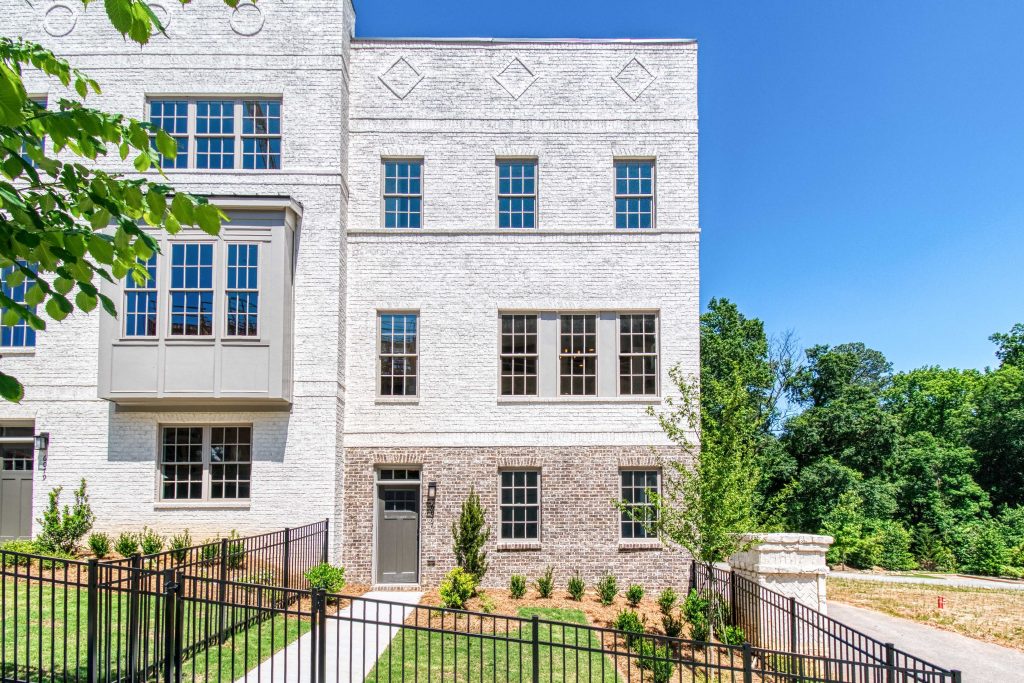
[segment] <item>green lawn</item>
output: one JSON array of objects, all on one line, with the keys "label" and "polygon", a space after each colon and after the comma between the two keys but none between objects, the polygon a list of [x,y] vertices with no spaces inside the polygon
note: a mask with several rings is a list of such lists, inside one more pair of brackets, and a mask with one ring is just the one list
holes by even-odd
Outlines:
[{"label": "green lawn", "polygon": [[[421,622],[419,627],[407,627],[400,631],[367,677],[366,681],[417,680],[470,681],[491,680],[532,681],[532,664],[531,627],[528,623],[506,635],[501,618],[498,618],[500,640],[487,638],[485,621],[485,635],[478,636],[431,633],[425,630],[426,622]],[[598,653],[580,651],[556,645],[541,645],[540,650],[540,680],[554,682],[582,680],[615,683],[621,680],[612,661]],[[599,638],[587,629],[540,624],[539,640],[543,643],[563,643],[569,646],[600,648]],[[586,618],[582,611],[567,609],[522,608],[518,616],[529,619],[536,615],[541,619],[587,625]],[[435,618],[430,627],[439,629],[440,621]],[[474,619],[471,630],[478,630],[480,624]],[[444,627],[453,628],[449,617]]]},{"label": "green lawn", "polygon": [[[0,586],[3,610],[0,614],[0,676],[5,679],[36,681],[53,678],[86,679],[87,593],[82,589],[34,583],[29,586],[22,582],[15,593],[14,579],[7,579]],[[309,622],[278,615],[234,632],[225,643],[201,649],[198,654],[183,660],[182,681],[233,681],[309,630]],[[103,600],[100,633],[104,635],[99,645],[100,677],[122,677],[127,671],[128,596],[116,593]],[[151,664],[162,661],[162,653],[152,651],[154,640],[162,640],[163,613],[159,606],[161,599],[150,597],[140,601],[140,618],[147,627],[140,645],[140,661]],[[209,605],[186,601],[183,620],[186,642],[201,642],[217,631],[218,612]],[[228,623],[254,616],[254,612],[238,607],[227,615]]]}]

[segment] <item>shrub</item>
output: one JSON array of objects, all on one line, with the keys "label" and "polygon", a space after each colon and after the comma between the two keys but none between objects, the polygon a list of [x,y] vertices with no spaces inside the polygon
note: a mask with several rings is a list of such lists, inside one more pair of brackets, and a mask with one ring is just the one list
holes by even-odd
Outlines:
[{"label": "shrub", "polygon": [[240,569],[244,566],[246,553],[243,541],[239,539],[239,535],[236,530],[232,530],[229,537],[229,542],[227,545],[227,557],[226,561],[228,569]]},{"label": "shrub", "polygon": [[881,554],[881,548],[879,535],[875,534],[866,534],[854,543],[847,558],[846,563],[853,567],[863,569],[869,569],[878,565]]},{"label": "shrub", "polygon": [[625,595],[626,599],[629,605],[634,608],[638,607],[645,593],[643,586],[638,584],[631,584],[626,588]]},{"label": "shrub", "polygon": [[186,528],[182,533],[172,535],[169,546],[172,559],[179,564],[185,561],[188,556],[188,550],[192,545],[192,539],[188,530]]},{"label": "shrub", "polygon": [[126,531],[120,533],[114,544],[114,549],[123,557],[127,558],[132,556],[138,554],[140,540],[137,533]]},{"label": "shrub", "polygon": [[963,570],[968,573],[997,576],[1002,573],[1004,565],[1008,564],[1010,554],[1000,529],[996,523],[989,521],[974,525],[973,532],[968,535],[967,545],[964,552]]},{"label": "shrub", "polygon": [[[336,593],[341,591],[346,584],[344,567],[337,567],[325,562],[317,565],[308,570],[304,575],[312,590],[321,590],[331,593]],[[230,549],[229,551],[229,565],[230,563]]]},{"label": "shrub", "polygon": [[731,626],[727,625],[720,629],[718,635],[719,638],[724,644],[733,646],[740,645],[745,641],[745,635],[743,629],[737,626]]},{"label": "shrub", "polygon": [[469,494],[463,503],[458,521],[452,523],[453,548],[456,558],[456,564],[472,575],[477,586],[482,581],[488,568],[487,552],[483,549],[492,534],[485,521],[484,512],[479,497],[471,486]]},{"label": "shrub", "polygon": [[518,574],[514,574],[510,577],[509,588],[510,596],[514,599],[518,600],[524,597],[527,589],[527,581],[525,576]]},{"label": "shrub", "polygon": [[88,547],[95,557],[103,560],[110,553],[112,542],[109,535],[101,532],[91,534],[88,539]]},{"label": "shrub", "polygon": [[911,552],[911,535],[903,526],[896,522],[888,521],[882,523],[878,532],[879,555],[878,560],[879,565],[888,570],[903,571],[916,568],[917,564]]},{"label": "shrub", "polygon": [[651,683],[667,683],[672,680],[674,665],[671,659],[672,655],[670,649],[666,646],[659,646],[647,639],[640,643],[640,656],[637,661],[638,667],[643,670],[651,671]]},{"label": "shrub", "polygon": [[220,542],[216,539],[207,539],[200,549],[200,563],[207,566],[215,564],[219,560],[220,554]]},{"label": "shrub", "polygon": [[570,578],[568,582],[567,589],[570,596],[573,600],[580,601],[585,593],[585,583],[581,576],[578,573]]},{"label": "shrub", "polygon": [[552,566],[548,566],[545,571],[545,572],[536,582],[536,586],[540,597],[546,599],[551,597],[554,589],[553,568]]},{"label": "shrub", "polygon": [[601,605],[608,606],[612,604],[618,592],[618,587],[616,578],[611,573],[606,573],[599,581],[597,585],[597,589]]},{"label": "shrub", "polygon": [[485,613],[492,613],[497,608],[491,597],[486,594],[481,593],[479,596],[480,610]]},{"label": "shrub", "polygon": [[637,636],[642,635],[645,631],[644,623],[636,612],[628,609],[624,609],[617,614],[613,622],[614,628],[627,634],[625,637],[627,647],[633,647],[636,641]]},{"label": "shrub", "polygon": [[5,554],[3,557],[3,566],[30,566],[32,562],[32,558],[21,556],[36,554],[38,550],[35,543],[29,540],[11,540],[0,545],[0,550],[10,553],[18,553],[16,554]]},{"label": "shrub", "polygon": [[75,560],[74,554],[64,552],[59,550],[47,551],[47,556],[39,559],[39,564],[43,569],[56,570],[63,569],[68,565],[67,560]]},{"label": "shrub", "polygon": [[703,642],[708,640],[710,633],[708,618],[709,600],[702,596],[695,588],[689,593],[682,606],[682,612],[684,619],[690,624],[690,636],[692,640]]},{"label": "shrub", "polygon": [[674,616],[671,612],[662,616],[662,623],[664,632],[666,636],[674,638],[681,637],[684,622],[682,619]]},{"label": "shrub", "polygon": [[275,578],[273,572],[268,569],[264,569],[243,577],[239,579],[239,583],[255,586],[269,586],[274,584]]},{"label": "shrub", "polygon": [[474,595],[476,584],[473,575],[460,567],[454,567],[446,576],[439,586],[439,592],[442,606],[454,609],[464,609],[468,600]]},{"label": "shrub", "polygon": [[58,551],[64,554],[71,554],[77,549],[81,540],[91,529],[95,520],[86,491],[86,481],[82,478],[80,486],[74,493],[74,505],[61,508],[59,503],[62,487],[57,487],[50,491],[48,505],[39,521],[42,530],[37,540],[38,549],[49,552]]},{"label": "shrub", "polygon": [[148,527],[144,527],[140,540],[141,551],[143,555],[153,555],[161,552],[164,546],[164,538]]},{"label": "shrub", "polygon": [[671,614],[678,601],[678,595],[676,591],[670,587],[665,589],[659,594],[658,601],[659,608],[662,614],[667,616]]}]

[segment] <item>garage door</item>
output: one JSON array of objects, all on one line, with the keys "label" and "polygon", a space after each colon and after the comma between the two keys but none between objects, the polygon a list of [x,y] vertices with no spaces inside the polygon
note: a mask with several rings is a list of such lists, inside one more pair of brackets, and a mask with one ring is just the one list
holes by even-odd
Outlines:
[{"label": "garage door", "polygon": [[32,490],[34,469],[33,446],[32,442],[24,443],[8,443],[0,444],[0,540],[6,540],[30,537],[32,528]]}]

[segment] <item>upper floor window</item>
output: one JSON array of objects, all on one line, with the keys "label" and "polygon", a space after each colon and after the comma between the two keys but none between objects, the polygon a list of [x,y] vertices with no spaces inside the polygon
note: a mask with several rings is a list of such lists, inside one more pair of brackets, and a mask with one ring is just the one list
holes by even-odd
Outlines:
[{"label": "upper floor window", "polygon": [[384,208],[384,228],[420,228],[422,223],[422,162],[417,160],[397,160],[383,162],[384,180],[383,194]]},{"label": "upper floor window", "polygon": [[208,336],[213,334],[213,257],[214,245],[208,241],[199,243],[175,243],[171,245],[170,324],[170,333],[174,336]]},{"label": "upper floor window", "polygon": [[641,160],[615,161],[615,226],[620,229],[641,229],[654,227],[654,162]]},{"label": "upper floor window", "polygon": [[258,335],[259,301],[259,245],[250,243],[228,243],[227,251],[226,312],[227,310],[226,331],[227,336],[254,336]]},{"label": "upper floor window", "polygon": [[162,168],[229,169],[280,169],[282,161],[281,144],[281,101],[273,99],[214,99],[162,98],[149,100],[150,122],[160,127],[177,141],[178,152],[174,159],[161,158]]},{"label": "upper floor window", "polygon": [[124,305],[125,337],[152,337],[157,335],[158,286],[157,281],[157,256],[154,252],[148,260],[142,263],[147,273],[147,279],[141,284],[130,275],[125,279],[125,300]]},{"label": "upper floor window", "polygon": [[498,161],[498,228],[532,228],[536,226],[537,180],[537,162],[530,160],[519,160],[515,161]]},{"label": "upper floor window", "polygon": [[658,358],[657,341],[657,316],[651,312],[639,314],[620,314],[619,319],[619,393],[623,395],[657,395],[658,372],[657,365]]},{"label": "upper floor window", "polygon": [[620,470],[622,507],[620,515],[621,521],[621,539],[635,539],[652,538],[656,536],[648,526],[657,520],[657,509],[650,497],[650,493],[659,493],[659,472],[655,470]]},{"label": "upper floor window", "polygon": [[537,395],[538,355],[537,314],[503,314],[501,318],[501,349],[500,353],[501,371],[501,395]]},{"label": "upper floor window", "polygon": [[[4,268],[0,272],[2,293],[15,303],[25,305],[26,292],[32,287],[34,280],[25,276],[24,272],[12,265]],[[15,324],[0,326],[0,347],[11,348],[30,348],[35,346],[36,342],[35,330],[23,319],[19,319]],[[9,307],[4,306],[1,311],[5,317]],[[30,311],[35,312],[35,306],[29,306]]]},{"label": "upper floor window", "polygon": [[387,313],[379,315],[379,330],[380,396],[417,396],[418,326],[418,315],[414,313]]},{"label": "upper floor window", "polygon": [[252,453],[252,426],[169,426],[162,429],[160,464],[160,496],[162,500],[243,500],[250,498]]},{"label": "upper floor window", "polygon": [[560,334],[559,349],[560,381],[559,394],[564,395],[597,395],[597,316],[592,314],[568,314],[560,316]]}]

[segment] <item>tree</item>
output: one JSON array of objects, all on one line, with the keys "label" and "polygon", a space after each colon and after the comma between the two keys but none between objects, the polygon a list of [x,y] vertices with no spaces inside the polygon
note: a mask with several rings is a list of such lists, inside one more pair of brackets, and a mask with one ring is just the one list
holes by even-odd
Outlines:
[{"label": "tree", "polygon": [[1014,506],[1024,504],[1024,368],[1004,363],[998,370],[987,372],[980,381],[977,393],[976,421],[969,437],[969,443],[977,453],[979,467],[977,477],[978,482],[988,491],[994,505],[999,506],[1005,505]]},{"label": "tree", "polygon": [[926,432],[950,444],[961,445],[965,443],[975,420],[975,393],[982,374],[975,370],[946,369],[930,366],[895,375],[884,395],[883,402],[887,410],[899,420],[901,432],[906,435],[922,432]]},{"label": "tree", "polygon": [[791,396],[796,401],[813,406],[821,406],[838,398],[851,387],[861,387],[871,394],[877,394],[888,385],[891,375],[891,366],[882,353],[867,347],[862,343],[856,342],[831,347],[827,345],[817,345],[805,351],[808,363],[793,379],[791,386]]},{"label": "tree", "polygon": [[[148,274],[141,264],[159,247],[140,223],[174,233],[184,226],[196,226],[211,234],[218,233],[224,215],[204,199],[175,191],[170,185],[138,177],[128,178],[96,167],[109,154],[131,162],[138,173],[159,167],[160,155],[174,158],[176,142],[163,131],[148,123],[84,106],[88,94],[101,92],[98,83],[43,46],[29,41],[0,37],[0,265],[8,288],[27,285],[23,303],[0,289],[1,324],[11,326],[23,321],[38,332],[46,329],[46,320],[36,312],[40,306],[51,320],[61,321],[77,309],[88,313],[99,305],[109,314],[116,315],[116,304],[98,290],[98,280],[116,281],[128,276],[143,284]],[[162,25],[143,0],[105,0],[104,7],[112,26],[130,40],[143,46]],[[70,93],[56,102],[56,110],[45,109],[28,98],[22,75],[26,69],[35,69],[59,81]],[[18,379],[0,371],[0,396],[9,401],[20,401],[25,391]],[[234,7],[239,0],[223,0]]]},{"label": "tree", "polygon": [[456,564],[470,574],[478,586],[488,569],[487,554],[483,548],[490,538],[490,530],[486,523],[483,509],[476,491],[471,487],[469,494],[463,503],[458,521],[452,523],[453,548],[456,558]]},{"label": "tree", "polygon": [[1002,366],[1011,365],[1018,367],[1024,367],[1024,323],[1017,323],[1011,329],[1009,333],[995,333],[988,338],[997,345],[996,355]]}]

